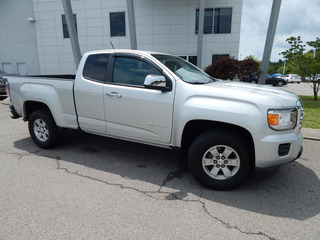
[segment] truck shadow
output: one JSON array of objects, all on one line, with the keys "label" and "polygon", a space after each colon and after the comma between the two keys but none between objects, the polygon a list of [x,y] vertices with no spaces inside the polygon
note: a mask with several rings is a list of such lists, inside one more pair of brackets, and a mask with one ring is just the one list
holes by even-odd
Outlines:
[{"label": "truck shadow", "polygon": [[[320,180],[314,172],[298,162],[294,162],[279,169],[279,173],[272,172],[273,176],[256,178],[252,176],[242,186],[230,191],[215,191],[207,189],[198,183],[187,169],[186,164],[180,157],[178,152],[174,151],[97,136],[77,131],[70,131],[65,134],[63,142],[57,149],[47,150],[40,150],[32,141],[30,137],[14,142],[14,147],[34,154],[39,156],[48,157],[58,160],[68,171],[80,173],[92,179],[109,179],[108,174],[112,174],[112,184],[125,186],[132,181],[136,189],[143,192],[145,187],[156,189],[164,188],[171,193],[164,197],[168,200],[185,200],[189,197],[203,201],[214,201],[229,206],[266,215],[303,220],[316,216],[320,211]],[[136,181],[142,181],[141,186]]]}]

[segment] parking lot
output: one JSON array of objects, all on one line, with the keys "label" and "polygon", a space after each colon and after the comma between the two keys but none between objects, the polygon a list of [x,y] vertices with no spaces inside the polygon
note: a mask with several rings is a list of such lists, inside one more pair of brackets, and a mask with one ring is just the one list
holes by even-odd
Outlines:
[{"label": "parking lot", "polygon": [[311,82],[301,82],[300,84],[294,83],[290,83],[286,85],[285,84],[282,88],[286,90],[294,92],[299,95],[308,96],[313,96],[313,83]]},{"label": "parking lot", "polygon": [[[319,141],[304,140],[304,153],[300,159],[275,171],[250,177],[243,185],[231,191],[217,191],[209,190],[200,185],[187,170],[185,162],[180,157],[178,152],[86,134],[81,132],[71,131],[66,134],[62,144],[56,149],[44,150],[37,147],[32,141],[27,130],[27,124],[20,119],[11,120],[7,105],[0,104],[0,239],[223,239],[320,239],[320,171],[319,158],[320,154]],[[299,87],[309,89],[306,83],[287,85],[284,89]]]}]

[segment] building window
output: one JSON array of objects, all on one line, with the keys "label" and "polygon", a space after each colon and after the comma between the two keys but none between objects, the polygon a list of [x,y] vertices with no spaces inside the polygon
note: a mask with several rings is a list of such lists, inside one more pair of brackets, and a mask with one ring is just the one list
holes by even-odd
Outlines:
[{"label": "building window", "polygon": [[[67,26],[65,15],[62,15],[62,20],[63,36],[65,38],[70,38]],[[76,14],[73,14],[75,22],[76,28],[76,33],[77,31],[77,25]]]},{"label": "building window", "polygon": [[179,56],[179,57],[185,59],[183,60],[187,60],[187,56]]},{"label": "building window", "polygon": [[184,58],[183,59],[188,61],[193,64],[197,66],[197,56],[179,56],[180,58]]},{"label": "building window", "polygon": [[229,55],[227,54],[213,54],[212,57],[212,63],[213,63],[219,59],[219,58],[224,57],[229,57]]},{"label": "building window", "polygon": [[125,12],[112,12],[114,13],[110,13],[110,24],[111,36],[126,36],[125,21]]},{"label": "building window", "polygon": [[[213,34],[231,33],[232,15],[232,8],[209,8],[204,10],[204,26],[203,33],[206,34]],[[195,31],[196,35],[198,33],[199,25],[199,9],[196,9],[196,22]]]},{"label": "building window", "polygon": [[189,56],[188,59],[189,62],[196,66],[197,66],[197,56]]},{"label": "building window", "polygon": [[224,33],[231,33],[232,14],[232,8],[217,8],[215,9],[214,18],[214,32],[215,34]]},{"label": "building window", "polygon": [[[213,10],[212,8],[210,9],[205,9],[204,16],[204,26],[203,33],[206,34],[212,34],[213,28]],[[199,9],[197,9],[196,12],[196,27],[195,31],[197,35],[198,32],[199,24]]]}]

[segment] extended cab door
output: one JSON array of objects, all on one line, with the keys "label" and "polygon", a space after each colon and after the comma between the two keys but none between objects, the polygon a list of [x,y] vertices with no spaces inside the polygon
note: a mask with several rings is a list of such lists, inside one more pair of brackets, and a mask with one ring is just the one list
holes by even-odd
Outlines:
[{"label": "extended cab door", "polygon": [[[107,134],[125,138],[133,139],[144,142],[168,144],[170,142],[172,122],[174,94],[173,90],[163,91],[152,89],[148,89],[144,87],[144,81],[146,76],[150,74],[157,75],[163,75],[162,70],[149,60],[132,54],[114,54],[110,59],[110,63],[113,67],[108,75],[112,79],[112,83],[106,83],[104,90],[104,96],[106,120],[106,130]],[[166,75],[167,83],[172,85],[171,81]]]},{"label": "extended cab door", "polygon": [[[110,54],[93,54],[88,56],[84,65],[82,74],[78,72],[74,88],[74,93],[77,113],[78,117],[78,121],[80,128],[86,131],[94,132],[99,133],[105,133],[104,92],[104,85],[106,81],[106,75],[109,59]],[[81,66],[78,67],[81,69]]]}]

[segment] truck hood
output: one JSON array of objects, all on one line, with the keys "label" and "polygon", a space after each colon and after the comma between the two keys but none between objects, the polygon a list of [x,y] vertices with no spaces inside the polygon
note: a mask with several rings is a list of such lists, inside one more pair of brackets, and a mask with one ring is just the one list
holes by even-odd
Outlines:
[{"label": "truck hood", "polygon": [[236,82],[230,81],[218,81],[207,84],[200,85],[207,88],[207,91],[211,92],[213,91],[217,94],[219,92],[226,97],[231,98],[238,99],[242,101],[245,100],[256,103],[267,104],[272,104],[273,101],[277,102],[284,108],[294,107],[299,97],[298,95],[292,92],[283,89],[278,87],[274,87],[249,83]]}]

